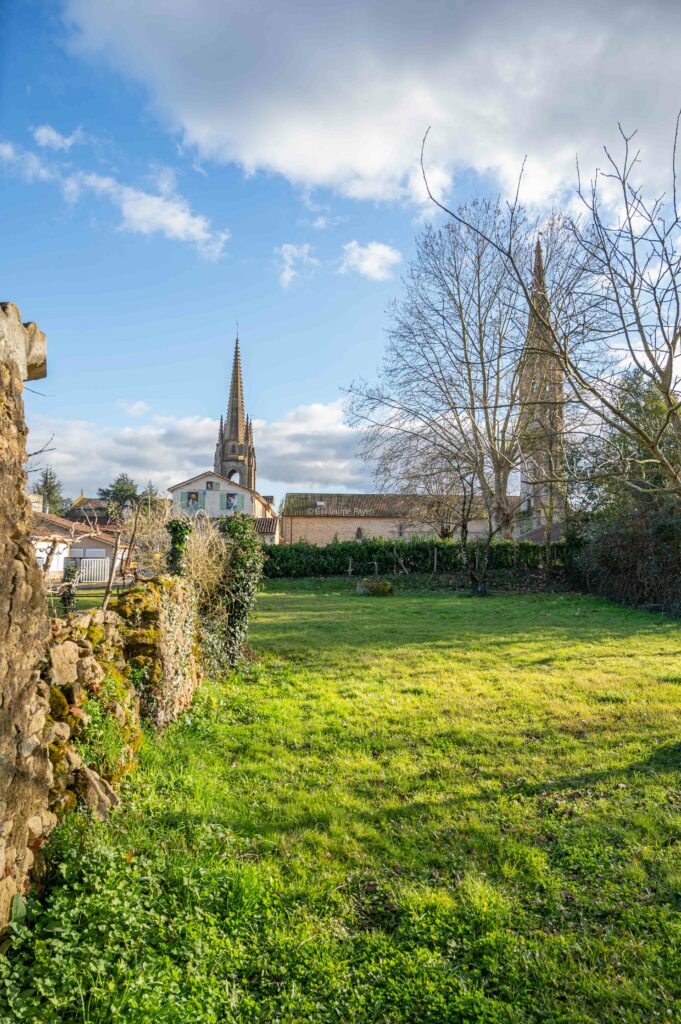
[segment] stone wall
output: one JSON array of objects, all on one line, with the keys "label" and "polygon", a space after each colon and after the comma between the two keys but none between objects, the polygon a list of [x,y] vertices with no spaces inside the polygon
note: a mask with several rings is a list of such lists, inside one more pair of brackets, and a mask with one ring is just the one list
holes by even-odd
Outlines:
[{"label": "stone wall", "polygon": [[[407,540],[411,538],[432,535],[433,531],[429,525],[417,523],[405,518],[397,518],[366,516],[310,515],[312,516],[284,516],[281,520],[281,543],[289,544],[302,541],[320,546],[324,546],[335,541],[347,541],[359,539],[356,530],[361,529],[361,539],[369,540],[381,538],[389,540]],[[476,520],[470,524],[470,533],[471,539],[484,534],[486,527],[482,521]]]},{"label": "stone wall", "polygon": [[187,584],[174,577],[159,577],[134,588],[117,599],[112,605],[127,625],[125,640],[125,656],[140,699],[141,713],[158,728],[162,728],[190,706],[194,693],[201,679],[196,621],[192,597]]},{"label": "stone wall", "polygon": [[45,376],[45,337],[34,324],[22,324],[17,306],[0,302],[0,614],[0,932],[41,866],[40,850],[57,821],[80,801],[99,818],[118,802],[114,786],[132,765],[141,739],[139,715],[144,713],[160,728],[188,707],[200,678],[193,607],[188,587],[179,581],[162,578],[143,585],[119,602],[123,616],[98,610],[48,622],[43,579],[30,538],[31,507],[26,492],[25,454],[26,430],[22,398],[23,382]]},{"label": "stone wall", "polygon": [[43,737],[48,710],[48,689],[40,679],[39,666],[43,656],[48,627],[42,580],[29,535],[31,509],[26,493],[26,475],[24,469],[26,432],[22,396],[23,380],[45,376],[45,338],[35,325],[23,325],[16,306],[0,303],[0,529],[0,929],[7,922],[15,897],[25,891],[36,853],[56,820],[48,806],[47,794],[53,782],[53,771]]},{"label": "stone wall", "polygon": [[48,796],[50,810],[59,817],[75,807],[79,799],[96,816],[101,818],[119,801],[114,788],[124,773],[132,767],[142,736],[139,724],[139,701],[133,685],[127,677],[124,650],[125,623],[113,612],[98,609],[52,621],[47,656],[42,669],[43,678],[50,688],[50,712],[46,734],[53,771],[53,780]]}]

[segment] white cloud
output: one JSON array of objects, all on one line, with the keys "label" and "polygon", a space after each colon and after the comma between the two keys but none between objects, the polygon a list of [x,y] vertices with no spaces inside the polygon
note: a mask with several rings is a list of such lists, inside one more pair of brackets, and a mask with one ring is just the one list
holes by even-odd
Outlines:
[{"label": "white cloud", "polygon": [[258,461],[259,487],[262,493],[264,486],[259,477],[272,483],[272,489],[278,492],[289,490],[353,490],[362,491],[371,489],[371,477],[369,471],[356,455],[360,432],[344,423],[344,401],[340,399],[330,403],[315,403],[297,407],[279,419],[271,422],[255,419],[254,424],[254,437]]},{"label": "white cloud", "polygon": [[154,178],[160,194],[156,194],[124,184],[112,177],[84,171],[67,172],[57,164],[47,164],[40,157],[7,141],[0,141],[0,163],[29,183],[53,181],[59,184],[67,201],[76,202],[85,191],[106,198],[119,210],[122,218],[120,226],[122,230],[141,235],[161,234],[168,239],[191,243],[205,259],[215,260],[220,257],[230,236],[230,231],[214,229],[208,217],[192,212],[187,200],[175,190],[175,176],[170,168],[157,169]]},{"label": "white cloud", "polygon": [[0,163],[29,183],[54,181],[57,177],[56,172],[38,156],[19,147],[10,142],[0,140]]},{"label": "white cloud", "polygon": [[312,256],[312,246],[308,243],[298,245],[291,243],[285,243],[275,249],[275,254],[280,260],[279,280],[283,287],[287,288],[292,282],[297,277],[305,270],[310,270],[319,264],[318,260]]},{"label": "white cloud", "polygon": [[151,178],[161,195],[166,197],[171,196],[177,192],[177,176],[174,169],[166,165],[159,165],[154,168]]},{"label": "white cloud", "polygon": [[393,277],[392,270],[402,259],[400,252],[386,244],[373,241],[365,245],[360,245],[356,240],[343,245],[343,255],[339,273],[357,272],[363,276],[375,281],[386,281]]},{"label": "white cloud", "polygon": [[118,400],[117,405],[124,413],[124,414],[133,418],[139,418],[149,411],[149,406],[146,402],[139,400],[131,402],[127,402],[123,400]]},{"label": "white cloud", "polygon": [[61,134],[49,124],[44,124],[35,128],[32,133],[35,141],[38,146],[59,151],[68,151],[76,143],[84,141],[86,137],[83,131],[79,128],[75,129],[70,135],[66,136]]},{"label": "white cloud", "polygon": [[[38,450],[52,437],[49,447],[55,450],[35,459],[33,467],[51,465],[62,482],[66,496],[76,496],[82,489],[91,496],[122,472],[128,472],[140,485],[150,479],[159,487],[164,488],[212,467],[219,421],[206,417],[190,416],[183,417],[155,416],[148,423],[107,428],[87,421],[52,419],[36,415],[29,417],[30,434],[29,450]],[[287,490],[367,490],[372,486],[368,471],[355,455],[359,432],[343,423],[343,401],[300,406],[275,421],[254,420],[254,433],[258,462],[258,487],[261,493],[272,493],[280,497]]]},{"label": "white cloud", "polygon": [[424,198],[418,154],[425,129],[433,125],[426,157],[431,180],[441,193],[457,173],[470,169],[492,177],[492,187],[513,188],[524,154],[528,154],[524,195],[545,202],[574,180],[574,154],[579,151],[588,174],[602,156],[601,144],[613,139],[617,120],[642,129],[652,176],[667,156],[679,98],[678,50],[681,39],[681,6],[665,0],[601,0],[574,0],[569,6],[560,0],[472,3],[467,0],[422,0],[347,0],[342,6],[301,0],[245,6],[238,0],[147,0],[110,0],[105,4],[67,0],[67,10],[79,50],[99,54],[146,85],[159,116],[203,159],[238,162],[249,174],[257,170],[280,173],[303,188],[331,187],[348,196],[378,199],[401,197]]},{"label": "white cloud", "polygon": [[188,202],[181,195],[171,192],[156,195],[120,183],[111,177],[92,173],[80,173],[71,179],[71,187],[87,189],[110,200],[119,210],[122,216],[121,229],[144,235],[159,233],[168,239],[189,242],[207,259],[214,260],[221,256],[230,234],[228,230],[214,231],[208,218],[191,212]]}]

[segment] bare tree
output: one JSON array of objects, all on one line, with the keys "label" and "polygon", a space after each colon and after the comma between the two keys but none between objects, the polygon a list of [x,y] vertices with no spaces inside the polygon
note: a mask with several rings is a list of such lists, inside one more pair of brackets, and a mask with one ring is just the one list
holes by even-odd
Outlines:
[{"label": "bare tree", "polygon": [[[417,254],[405,279],[405,297],[392,307],[389,341],[378,386],[359,381],[349,388],[349,418],[366,428],[365,456],[370,458],[401,449],[414,453],[416,475],[424,480],[433,467],[457,467],[459,487],[463,478],[474,479],[478,505],[487,524],[487,543],[498,534],[510,538],[520,499],[510,493],[513,476],[521,462],[525,423],[521,383],[528,324],[525,277],[529,279],[533,258],[532,231],[517,209],[508,212],[491,202],[477,202],[465,207],[441,229],[426,228],[417,240]],[[522,260],[523,285],[509,272],[506,257],[491,239],[508,235],[518,262]]]},{"label": "bare tree", "polygon": [[118,569],[119,552],[121,544],[121,530],[115,531],[115,538],[110,568],[108,577],[102,602],[102,610],[106,611],[110,598],[116,573]]},{"label": "bare tree", "polygon": [[[649,199],[637,179],[641,159],[633,144],[634,136],[620,129],[622,152],[618,159],[605,148],[605,170],[599,171],[587,186],[579,176],[577,194],[583,214],[567,222],[571,245],[551,295],[550,314],[533,297],[526,273],[526,251],[522,238],[511,227],[523,215],[517,199],[509,205],[506,221],[482,222],[465,209],[451,210],[432,195],[424,170],[425,185],[433,202],[451,218],[450,222],[475,233],[502,257],[531,314],[538,318],[551,342],[551,350],[575,401],[583,406],[591,420],[599,419],[608,433],[613,457],[615,453],[614,435],[621,437],[627,461],[621,475],[629,487],[649,489],[652,476],[660,479],[657,490],[681,497],[681,463],[671,455],[681,439],[681,382],[678,375],[681,338],[681,222],[678,203],[676,163],[679,124],[678,120],[673,151],[669,194]],[[660,422],[651,423],[632,410],[622,370],[635,367],[660,397],[665,412]],[[639,452],[635,474],[630,452]],[[592,472],[605,471],[605,467],[593,467]]]},{"label": "bare tree", "polygon": [[364,434],[360,447],[360,455],[374,467],[374,476],[380,489],[397,491],[408,496],[412,508],[411,519],[413,523],[430,526],[440,539],[450,539],[458,536],[467,539],[477,494],[475,467],[465,462],[465,452],[452,452],[445,458],[436,442],[422,436],[407,436],[401,433],[370,431]]}]

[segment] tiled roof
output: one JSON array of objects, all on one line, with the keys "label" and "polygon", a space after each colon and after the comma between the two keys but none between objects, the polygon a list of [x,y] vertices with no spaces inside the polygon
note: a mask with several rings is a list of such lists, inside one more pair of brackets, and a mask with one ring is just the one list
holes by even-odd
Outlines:
[{"label": "tiled roof", "polygon": [[[539,526],[526,533],[520,535],[519,540],[528,541],[541,544],[546,542],[546,526]],[[563,537],[565,530],[565,524],[562,522],[554,523],[551,528],[550,541],[560,541]]]},{"label": "tiled roof", "polygon": [[75,499],[69,509],[84,508],[89,508],[98,509],[96,508],[108,509],[108,501],[99,497],[95,498],[89,498],[81,494],[79,497]]},{"label": "tiled roof", "polygon": [[277,517],[259,517],[254,520],[256,532],[263,535],[272,535],[276,534],[278,521]]},{"label": "tiled roof", "polygon": [[407,517],[414,514],[417,496],[404,494],[385,494],[305,493],[288,493],[285,497],[281,515],[290,516],[339,516],[362,517]]},{"label": "tiled roof", "polygon": [[[94,533],[88,526],[50,513],[33,512],[31,533],[34,538],[57,536],[62,536],[75,539]],[[97,530],[94,535],[109,543],[114,543],[115,538],[111,534],[101,530]]]}]

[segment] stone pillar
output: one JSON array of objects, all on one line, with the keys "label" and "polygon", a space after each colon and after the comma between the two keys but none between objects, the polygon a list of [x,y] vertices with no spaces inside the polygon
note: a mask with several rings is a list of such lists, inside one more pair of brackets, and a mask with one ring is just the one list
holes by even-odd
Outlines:
[{"label": "stone pillar", "polygon": [[42,579],[30,538],[30,505],[26,493],[25,452],[26,430],[22,397],[23,381],[43,378],[46,373],[46,338],[34,323],[23,324],[16,305],[0,302],[0,768],[0,931],[11,914],[13,899],[26,890],[34,856],[56,819],[47,809],[52,773],[45,733],[49,691],[39,677],[40,664],[44,655],[48,624]]}]

